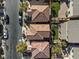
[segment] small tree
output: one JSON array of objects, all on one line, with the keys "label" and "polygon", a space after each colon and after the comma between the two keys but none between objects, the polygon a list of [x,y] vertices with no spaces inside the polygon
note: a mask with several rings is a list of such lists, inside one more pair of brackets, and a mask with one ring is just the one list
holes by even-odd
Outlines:
[{"label": "small tree", "polygon": [[61,43],[63,49],[64,49],[68,46],[68,42],[66,40],[62,40]]},{"label": "small tree", "polygon": [[53,17],[57,17],[58,15],[58,14],[60,7],[60,3],[59,2],[55,2],[51,4],[51,10],[53,14]]},{"label": "small tree", "polygon": [[28,48],[27,47],[26,43],[22,42],[21,42],[17,44],[16,48],[17,52],[24,53],[22,52],[26,52],[24,51]]},{"label": "small tree", "polygon": [[57,54],[61,54],[62,52],[62,48],[57,44],[56,43],[53,47],[54,53]]}]

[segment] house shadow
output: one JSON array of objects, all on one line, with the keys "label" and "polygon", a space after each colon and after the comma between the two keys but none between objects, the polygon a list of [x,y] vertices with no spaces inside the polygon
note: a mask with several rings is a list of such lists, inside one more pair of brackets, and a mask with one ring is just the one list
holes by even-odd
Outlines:
[{"label": "house shadow", "polygon": [[75,47],[79,47],[79,43],[69,43],[70,46]]}]

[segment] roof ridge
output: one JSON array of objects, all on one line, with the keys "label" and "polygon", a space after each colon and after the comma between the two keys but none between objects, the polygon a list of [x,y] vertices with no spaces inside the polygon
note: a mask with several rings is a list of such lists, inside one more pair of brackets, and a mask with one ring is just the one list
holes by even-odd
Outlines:
[{"label": "roof ridge", "polygon": [[42,11],[44,12],[48,7],[47,7]]},{"label": "roof ridge", "polygon": [[[35,57],[39,53],[39,50],[37,49],[34,50],[32,53],[34,53],[35,52],[36,54],[35,55],[33,54],[34,56]],[[35,51],[37,51],[37,53]],[[38,50],[38,51],[37,51]]]},{"label": "roof ridge", "polygon": [[39,35],[40,38],[43,39],[37,32],[35,35]]},{"label": "roof ridge", "polygon": [[42,14],[46,17],[44,18],[48,18],[46,16],[43,12],[39,12],[39,13],[34,19],[35,21],[36,17],[37,17],[41,14]]},{"label": "roof ridge", "polygon": [[[40,12],[36,9],[36,11],[32,14],[32,20],[35,19],[36,17]],[[34,16],[33,15],[34,15]],[[35,15],[36,15],[36,16]],[[35,16],[35,17],[34,16]]]},{"label": "roof ridge", "polygon": [[39,54],[42,53],[46,56],[48,55],[46,55],[42,52],[39,52],[34,58]]},{"label": "roof ridge", "polygon": [[38,34],[43,40],[43,36],[42,35],[38,33]]},{"label": "roof ridge", "polygon": [[30,28],[31,32],[36,34],[37,32],[31,25]]},{"label": "roof ridge", "polygon": [[[46,9],[43,10],[43,12],[48,8],[47,6]],[[47,16],[45,14],[44,12],[44,14],[46,17],[47,19]]]},{"label": "roof ridge", "polygon": [[[48,46],[48,45],[44,48],[43,53],[44,51]],[[46,53],[45,55],[47,56]]]},{"label": "roof ridge", "polygon": [[44,51],[48,46],[48,45],[42,50]]}]

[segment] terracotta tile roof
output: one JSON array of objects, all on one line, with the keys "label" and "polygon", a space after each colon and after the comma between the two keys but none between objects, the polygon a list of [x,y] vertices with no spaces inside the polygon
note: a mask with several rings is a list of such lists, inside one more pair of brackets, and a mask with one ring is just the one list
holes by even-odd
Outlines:
[{"label": "terracotta tile roof", "polygon": [[30,40],[43,40],[43,36],[39,35],[41,34],[36,33],[35,35],[27,35],[27,39]]},{"label": "terracotta tile roof", "polygon": [[49,24],[30,24],[31,28],[32,27],[37,31],[50,31],[50,28]]},{"label": "terracotta tile roof", "polygon": [[39,11],[39,12],[43,12],[48,6],[49,5],[33,5],[32,4],[31,9],[35,9]]},{"label": "terracotta tile roof", "polygon": [[31,10],[32,16],[32,22],[48,22],[49,20],[50,10],[48,9],[50,9],[48,5],[32,5],[31,8],[32,12]]},{"label": "terracotta tile roof", "polygon": [[34,49],[32,52],[32,57],[35,58],[49,58],[50,54],[49,47],[49,42],[32,42],[31,45],[32,45],[32,49]]},{"label": "terracotta tile roof", "polygon": [[27,35],[27,38],[30,40],[43,40],[45,38],[49,38],[50,34],[50,25],[48,24],[30,24],[30,27],[27,28],[27,33],[26,31]]},{"label": "terracotta tile roof", "polygon": [[35,11],[33,11],[32,15],[32,19],[34,19],[39,13],[39,11],[37,10]]}]

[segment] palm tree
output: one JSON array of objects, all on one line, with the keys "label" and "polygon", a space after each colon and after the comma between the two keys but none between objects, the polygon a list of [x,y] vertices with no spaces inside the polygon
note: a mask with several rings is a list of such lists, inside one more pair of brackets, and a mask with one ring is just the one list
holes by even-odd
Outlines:
[{"label": "palm tree", "polygon": [[17,52],[24,53],[26,51],[27,47],[26,43],[25,42],[21,42],[17,44],[16,48]]},{"label": "palm tree", "polygon": [[20,10],[25,11],[26,11],[28,7],[28,3],[24,1],[20,3],[19,6]]}]

